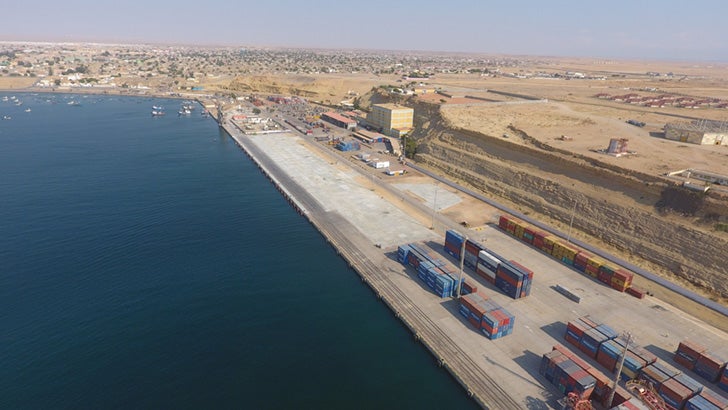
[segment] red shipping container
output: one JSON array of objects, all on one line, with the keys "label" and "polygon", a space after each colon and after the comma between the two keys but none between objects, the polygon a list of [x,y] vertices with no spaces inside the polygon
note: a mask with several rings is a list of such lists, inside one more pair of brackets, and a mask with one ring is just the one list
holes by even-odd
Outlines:
[{"label": "red shipping container", "polygon": [[467,281],[462,283],[462,287],[466,292],[467,293],[477,293],[477,286],[470,283],[470,282]]},{"label": "red shipping container", "polygon": [[705,351],[698,356],[697,362],[707,368],[713,369],[715,370],[719,369],[726,364],[719,358],[715,356],[709,351]]},{"label": "red shipping container", "polygon": [[614,371],[619,360],[611,357],[602,350],[600,349],[597,355],[597,362],[610,372]]},{"label": "red shipping container", "polygon": [[594,328],[603,323],[595,321],[590,317],[592,316],[586,315],[588,316],[583,316],[577,319],[581,321],[587,325],[589,329]]},{"label": "red shipping container", "polygon": [[673,358],[674,361],[679,364],[685,367],[689,370],[693,370],[694,368],[695,362],[687,359],[683,357],[676,353]]},{"label": "red shipping container", "polygon": [[600,270],[597,277],[599,281],[608,285],[611,285],[612,272]]},{"label": "red shipping container", "polygon": [[630,345],[629,351],[633,353],[638,357],[645,361],[647,365],[657,362],[657,356],[647,350],[643,347],[639,345]]},{"label": "red shipping container", "polygon": [[599,268],[592,265],[587,265],[585,268],[585,272],[589,275],[593,277],[597,278],[599,274]]},{"label": "red shipping container", "polygon": [[639,299],[643,299],[646,295],[645,291],[632,286],[626,289],[626,293]]},{"label": "red shipping container", "polygon": [[668,397],[673,400],[673,402],[678,404],[677,408],[682,408],[685,402],[693,395],[692,391],[675,380],[673,379],[669,379],[662,384],[659,389],[658,392],[660,395]]},{"label": "red shipping container", "polygon": [[507,229],[509,219],[507,216],[503,215],[501,215],[499,219],[499,227],[504,230],[508,230]]},{"label": "red shipping container", "polygon": [[584,251],[581,251],[575,256],[574,260],[574,264],[577,265],[584,267],[587,265],[587,260],[592,257],[594,257],[594,255],[588,252]]},{"label": "red shipping container", "polygon": [[627,271],[623,269],[618,269],[614,272],[612,280],[614,281],[616,279],[620,281],[625,282],[629,284],[631,284],[633,279],[634,274],[631,272]]},{"label": "red shipping container", "polygon": [[628,284],[624,284],[624,283],[621,284],[617,282],[612,282],[610,285],[611,288],[621,292],[625,292],[628,287]]},{"label": "red shipping container", "polygon": [[[626,402],[630,400],[632,396],[628,391],[620,386],[617,386],[613,400],[610,407],[608,403],[601,403],[610,408],[617,406]],[[609,395],[608,393],[605,398],[605,402],[608,399]]]},{"label": "red shipping container", "polygon": [[477,329],[479,329],[481,326],[481,321],[476,319],[471,316],[473,315],[469,315],[468,317],[468,321]]},{"label": "red shipping container", "polygon": [[584,326],[583,322],[573,321],[575,322],[569,322],[567,325],[567,331],[571,331],[579,337],[581,337],[585,331],[589,330]]},{"label": "red shipping container", "polygon": [[691,342],[686,340],[679,343],[677,350],[683,353],[687,356],[695,360],[697,360],[703,352],[704,353],[707,349],[707,348],[699,344]]}]

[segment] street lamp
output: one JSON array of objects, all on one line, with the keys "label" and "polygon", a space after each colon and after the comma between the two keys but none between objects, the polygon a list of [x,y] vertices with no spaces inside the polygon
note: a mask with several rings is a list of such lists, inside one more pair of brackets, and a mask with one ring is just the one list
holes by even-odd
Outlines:
[{"label": "street lamp", "polygon": [[435,214],[437,210],[437,197],[438,187],[438,183],[435,183],[435,187],[433,203],[433,208],[431,220],[431,225],[430,229],[434,229],[434,224]]}]

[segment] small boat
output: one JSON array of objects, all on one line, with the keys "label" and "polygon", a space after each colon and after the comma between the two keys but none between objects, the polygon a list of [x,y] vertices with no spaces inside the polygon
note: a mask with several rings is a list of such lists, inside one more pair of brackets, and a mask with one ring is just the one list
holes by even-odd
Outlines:
[{"label": "small boat", "polygon": [[9,101],[9,98],[6,96],[5,95],[2,99],[3,102],[5,102]]},{"label": "small boat", "polygon": [[165,112],[160,110],[153,110],[152,109],[151,114],[153,117],[160,116],[164,116],[165,114]]},{"label": "small boat", "polygon": [[4,115],[3,118],[3,120],[11,120],[12,118],[12,117],[8,115]]},{"label": "small boat", "polygon": [[32,111],[31,108],[27,108],[23,111],[27,112],[31,112]]},{"label": "small boat", "polygon": [[179,111],[178,110],[178,115],[181,116],[189,116],[191,114],[191,110],[184,108]]},{"label": "small boat", "polygon": [[152,108],[154,111],[162,111],[165,109],[161,106],[159,106],[153,105]]},{"label": "small boat", "polygon": [[72,100],[67,103],[67,104],[73,106],[80,106],[82,105],[78,102],[74,100]]}]

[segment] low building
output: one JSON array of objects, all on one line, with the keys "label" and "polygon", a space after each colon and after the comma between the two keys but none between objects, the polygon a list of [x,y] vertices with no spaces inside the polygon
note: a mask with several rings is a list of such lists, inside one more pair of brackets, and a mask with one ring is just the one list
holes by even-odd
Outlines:
[{"label": "low building", "polygon": [[704,145],[728,145],[728,122],[722,121],[710,121],[702,120],[700,121],[693,121],[689,123],[681,123],[667,124],[664,126],[666,139],[683,142]]},{"label": "low building", "polygon": [[325,113],[321,115],[321,119],[337,126],[348,130],[352,130],[356,128],[357,122],[354,120],[332,111]]}]

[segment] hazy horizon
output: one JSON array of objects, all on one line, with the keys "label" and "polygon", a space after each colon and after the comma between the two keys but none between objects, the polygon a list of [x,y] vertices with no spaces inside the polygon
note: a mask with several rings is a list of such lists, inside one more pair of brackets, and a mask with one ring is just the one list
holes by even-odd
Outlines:
[{"label": "hazy horizon", "polygon": [[86,0],[62,3],[39,0],[33,3],[18,2],[7,5],[0,19],[0,42],[62,42],[118,44],[151,44],[177,46],[214,46],[401,51],[562,57],[721,62],[728,62],[728,46],[717,31],[711,32],[710,27],[722,27],[722,18],[728,11],[728,3],[711,0],[698,1],[689,6],[673,1],[633,1],[617,0],[606,6],[589,2],[554,1],[546,4],[532,0],[525,0],[515,4],[484,4],[461,0],[454,0],[446,4],[410,1],[392,2],[373,0],[368,3],[355,3],[356,7],[325,0],[312,0],[303,4],[283,0],[245,4],[227,4],[219,0],[210,0],[202,6],[184,7],[180,3],[163,0],[146,3],[130,3],[114,8]]}]

